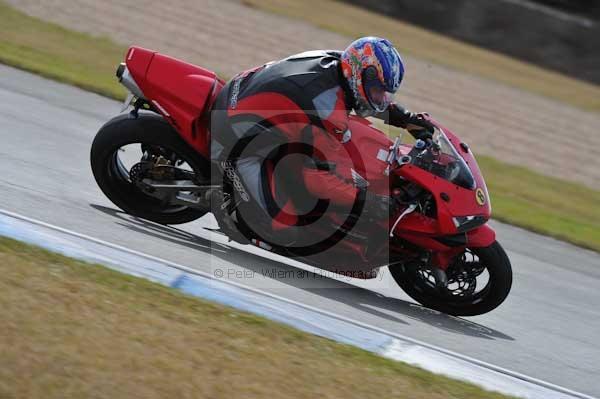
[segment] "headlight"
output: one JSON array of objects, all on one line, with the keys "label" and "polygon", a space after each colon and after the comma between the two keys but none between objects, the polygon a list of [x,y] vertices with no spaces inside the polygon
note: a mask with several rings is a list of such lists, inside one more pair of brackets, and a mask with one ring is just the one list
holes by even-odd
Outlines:
[{"label": "headlight", "polygon": [[486,218],[482,216],[460,216],[458,217],[453,217],[453,221],[456,227],[459,232],[463,232],[471,230],[482,225],[486,222]]}]

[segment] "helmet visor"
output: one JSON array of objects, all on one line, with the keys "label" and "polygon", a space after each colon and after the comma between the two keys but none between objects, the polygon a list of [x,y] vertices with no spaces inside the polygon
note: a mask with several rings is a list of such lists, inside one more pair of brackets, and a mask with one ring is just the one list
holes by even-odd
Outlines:
[{"label": "helmet visor", "polygon": [[373,109],[377,112],[381,112],[385,111],[393,100],[393,93],[386,91],[381,82],[377,79],[369,81],[365,81],[365,92],[369,103]]}]

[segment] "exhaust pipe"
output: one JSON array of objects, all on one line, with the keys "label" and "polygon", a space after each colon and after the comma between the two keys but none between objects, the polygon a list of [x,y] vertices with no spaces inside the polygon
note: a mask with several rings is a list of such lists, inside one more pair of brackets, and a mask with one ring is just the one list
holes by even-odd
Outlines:
[{"label": "exhaust pipe", "polygon": [[130,92],[138,98],[143,98],[143,94],[139,87],[131,75],[125,63],[121,63],[118,67],[116,71],[116,76],[121,84],[127,88]]}]

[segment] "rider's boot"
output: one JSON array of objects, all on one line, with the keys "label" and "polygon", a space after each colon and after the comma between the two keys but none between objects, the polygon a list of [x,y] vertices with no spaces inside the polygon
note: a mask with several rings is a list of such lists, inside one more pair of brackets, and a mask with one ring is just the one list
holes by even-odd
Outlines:
[{"label": "rider's boot", "polygon": [[247,244],[251,241],[243,235],[238,229],[235,220],[229,212],[229,205],[221,189],[210,189],[205,195],[206,200],[210,203],[211,212],[212,212],[219,226],[220,230],[232,240],[242,244]]}]

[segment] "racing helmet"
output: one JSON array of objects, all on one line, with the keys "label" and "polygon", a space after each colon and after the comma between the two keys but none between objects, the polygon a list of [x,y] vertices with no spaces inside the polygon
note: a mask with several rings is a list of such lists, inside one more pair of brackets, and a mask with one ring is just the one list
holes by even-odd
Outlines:
[{"label": "racing helmet", "polygon": [[392,101],[394,93],[399,89],[404,73],[404,67],[403,62],[398,52],[388,40],[376,37],[364,37],[356,40],[350,44],[342,54],[341,59],[341,66],[343,75],[347,82],[354,101],[353,108],[359,116],[368,116],[385,111]]}]

